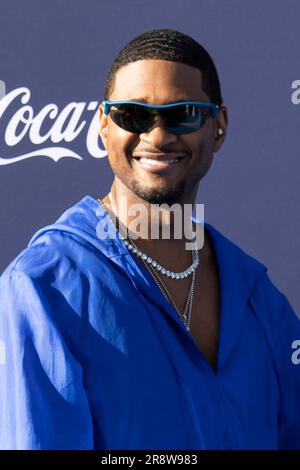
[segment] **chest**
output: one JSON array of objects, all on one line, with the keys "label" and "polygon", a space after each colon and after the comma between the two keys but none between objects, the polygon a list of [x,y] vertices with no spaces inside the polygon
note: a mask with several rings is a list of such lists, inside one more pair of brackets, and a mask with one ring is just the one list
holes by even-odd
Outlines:
[{"label": "chest", "polygon": [[[220,292],[218,272],[215,260],[206,265],[202,264],[202,268],[197,273],[195,280],[195,284],[190,325],[190,334],[201,352],[214,370],[216,369],[217,361],[220,314]],[[172,296],[180,313],[184,312],[191,281],[191,277],[179,284],[175,284],[169,283],[168,289]]]},{"label": "chest", "polygon": [[204,289],[204,286],[199,288],[199,294],[196,296],[192,311],[190,332],[199,349],[214,370],[216,369],[217,363],[218,345],[220,314],[220,308],[219,289],[217,283],[213,284],[210,289]]}]

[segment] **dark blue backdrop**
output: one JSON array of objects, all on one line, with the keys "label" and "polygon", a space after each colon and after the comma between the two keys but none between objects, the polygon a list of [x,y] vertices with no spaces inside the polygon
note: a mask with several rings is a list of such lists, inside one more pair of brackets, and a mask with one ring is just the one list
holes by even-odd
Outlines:
[{"label": "dark blue backdrop", "polygon": [[229,126],[227,140],[221,152],[217,154],[212,168],[200,188],[197,201],[205,203],[206,219],[248,252],[266,264],[274,281],[287,295],[296,311],[300,313],[300,245],[299,186],[298,182],[300,166],[299,151],[300,107],[292,101],[292,82],[299,80],[300,4],[297,0],[258,1],[222,0],[109,0],[63,0],[2,0],[0,20],[0,96],[5,95],[0,102],[0,271],[24,247],[35,230],[57,218],[63,210],[87,194],[97,197],[106,194],[112,180],[112,174],[97,142],[97,124],[94,118],[96,105],[102,98],[103,83],[110,63],[122,46],[137,34],[156,27],[171,27],[191,35],[208,49],[216,63],[222,83],[224,100],[229,109]]}]

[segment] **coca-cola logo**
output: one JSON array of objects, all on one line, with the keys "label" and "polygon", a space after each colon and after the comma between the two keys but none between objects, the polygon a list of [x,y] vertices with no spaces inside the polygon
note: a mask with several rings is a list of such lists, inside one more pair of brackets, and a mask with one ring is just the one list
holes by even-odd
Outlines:
[{"label": "coca-cola logo", "polygon": [[[56,104],[52,103],[48,104],[38,111],[35,111],[29,103],[30,101],[31,93],[29,89],[25,87],[16,88],[5,95],[5,83],[0,80],[0,121],[13,105],[18,104],[18,110],[11,115],[4,131],[4,141],[7,146],[12,147],[20,143],[26,136],[32,145],[39,146],[39,149],[23,154],[14,156],[9,158],[4,155],[0,155],[0,165],[5,165],[15,163],[32,157],[41,156],[49,157],[56,162],[65,157],[69,157],[82,160],[82,158],[79,154],[68,148],[68,144],[76,139],[81,133],[85,132],[86,136],[86,145],[88,153],[95,158],[101,158],[107,155],[105,150],[99,147],[99,122],[98,107],[99,103],[96,101],[84,102],[72,102],[67,104],[61,111]],[[90,121],[83,118],[87,111],[92,113]],[[41,144],[45,146],[40,148]]]}]

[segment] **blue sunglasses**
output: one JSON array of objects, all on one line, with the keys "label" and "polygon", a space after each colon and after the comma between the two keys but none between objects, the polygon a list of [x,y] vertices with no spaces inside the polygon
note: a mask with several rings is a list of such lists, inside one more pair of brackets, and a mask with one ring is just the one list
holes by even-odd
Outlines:
[{"label": "blue sunglasses", "polygon": [[177,102],[164,105],[154,105],[136,101],[114,101],[104,100],[104,113],[110,116],[114,123],[127,132],[136,133],[141,133],[148,132],[156,125],[155,119],[158,114],[162,119],[167,132],[177,135],[192,133],[200,129],[209,117],[215,118],[220,106],[207,102]]}]

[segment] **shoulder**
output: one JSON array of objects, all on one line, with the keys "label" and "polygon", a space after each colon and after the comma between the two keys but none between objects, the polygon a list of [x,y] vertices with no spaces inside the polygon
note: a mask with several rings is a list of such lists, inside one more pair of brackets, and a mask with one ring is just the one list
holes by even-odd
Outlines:
[{"label": "shoulder", "polygon": [[70,263],[70,253],[72,250],[72,243],[78,243],[71,234],[52,230],[44,233],[37,243],[28,246],[19,253],[16,257],[7,267],[0,278],[16,277],[22,274],[32,278],[38,278],[51,270],[59,269],[57,268],[65,263]]},{"label": "shoulder", "polygon": [[78,251],[78,242],[73,240],[71,234],[65,234],[61,232],[50,231],[45,233],[36,243],[26,248],[13,260],[0,277],[0,330],[11,332],[13,327],[17,334],[23,334],[24,338],[28,336],[44,335],[45,331],[53,336],[57,336],[59,331],[64,331],[65,337],[77,337],[79,326],[75,323],[76,314],[81,316],[81,309],[83,293],[84,272],[77,260],[80,256],[77,251],[77,257],[71,245],[73,243]]},{"label": "shoulder", "polygon": [[231,277],[249,293],[256,281],[263,273],[267,272],[267,268],[261,261],[250,255],[235,243],[210,224],[205,223],[205,227],[206,231],[209,236],[211,249],[212,249],[219,265],[219,270]]},{"label": "shoulder", "polygon": [[206,223],[205,226],[206,229],[212,239],[214,243],[216,243],[229,253],[238,263],[243,264],[254,267],[260,267],[261,270],[266,270],[266,267],[261,261],[250,255],[244,250],[213,226],[210,224]]},{"label": "shoulder", "polygon": [[287,297],[275,284],[267,272],[265,272],[257,279],[250,293],[249,300],[251,305],[257,316],[263,324],[268,326],[273,335],[280,335],[287,333],[288,328],[291,332],[293,328],[300,333],[299,327],[300,321],[296,313],[293,309]]},{"label": "shoulder", "polygon": [[286,297],[274,283],[269,274],[268,269],[261,261],[250,255],[235,243],[225,236],[215,228],[209,224],[205,224],[220,262],[227,267],[226,273],[235,279],[235,285],[244,290],[247,297],[254,309],[262,316],[269,317],[272,315],[279,318],[284,311],[292,309]]},{"label": "shoulder", "polygon": [[78,203],[68,209],[61,215],[57,221],[50,225],[41,228],[33,235],[26,248],[21,251],[10,263],[4,271],[1,277],[7,277],[16,276],[21,273],[26,275],[31,278],[38,278],[44,276],[52,270],[57,273],[61,270],[74,267],[78,263],[84,258],[83,251],[89,251],[95,239],[96,227],[98,221],[96,212],[97,204],[91,197],[86,196]]}]

